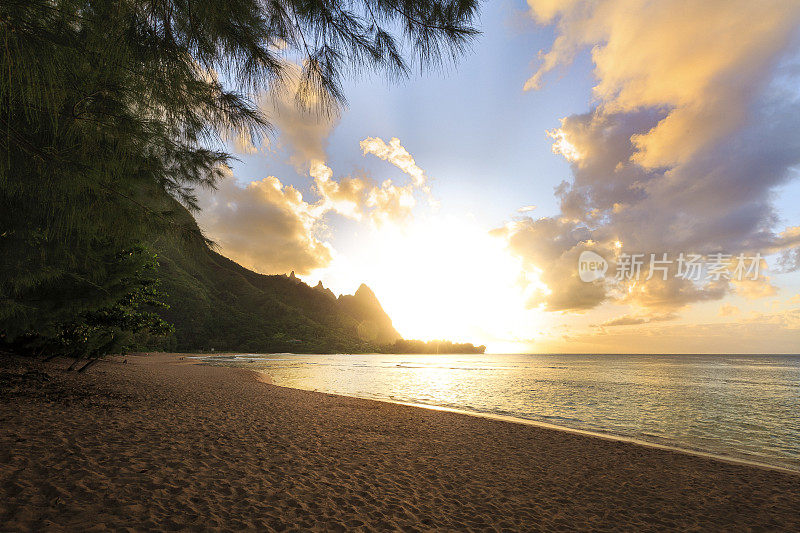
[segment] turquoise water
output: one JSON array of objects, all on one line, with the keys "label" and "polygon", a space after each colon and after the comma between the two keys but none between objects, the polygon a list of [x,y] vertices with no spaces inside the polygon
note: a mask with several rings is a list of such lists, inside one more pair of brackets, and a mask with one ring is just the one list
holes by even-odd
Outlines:
[{"label": "turquoise water", "polygon": [[265,372],[278,385],[374,399],[413,403],[519,418],[755,461],[800,470],[800,356],[684,355],[337,355],[243,354],[205,358],[219,364],[241,366]]}]

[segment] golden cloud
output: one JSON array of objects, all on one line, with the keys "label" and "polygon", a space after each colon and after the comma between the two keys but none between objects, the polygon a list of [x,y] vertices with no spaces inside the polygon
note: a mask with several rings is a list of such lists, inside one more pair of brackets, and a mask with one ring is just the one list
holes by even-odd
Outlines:
[{"label": "golden cloud", "polygon": [[[368,138],[362,144],[366,154],[378,149],[378,156],[401,168],[411,176],[411,183],[400,186],[387,179],[378,184],[367,176],[334,178],[333,170],[321,159],[312,158],[305,161],[313,181],[312,191],[319,197],[313,204],[306,201],[300,191],[272,176],[239,187],[231,174],[223,180],[218,191],[201,195],[198,221],[210,237],[217,242],[224,253],[243,265],[262,273],[281,273],[293,270],[302,275],[328,265],[334,256],[332,246],[317,237],[323,228],[325,215],[330,211],[358,221],[367,220],[377,225],[389,222],[400,222],[409,218],[416,203],[415,194],[424,187],[424,173],[397,138],[393,138],[388,144],[377,138]],[[314,141],[301,146],[296,153],[305,158],[322,151],[322,144]],[[291,131],[317,132],[306,137],[306,141],[313,140],[321,130],[299,128]]]},{"label": "golden cloud", "polygon": [[397,138],[393,138],[387,143],[380,138],[376,137],[369,137],[361,141],[360,145],[365,155],[369,153],[389,162],[411,177],[413,184],[417,187],[422,187],[426,181],[426,177],[424,172],[421,168],[417,166],[415,161],[409,152],[405,149]]},{"label": "golden cloud", "polygon": [[695,282],[674,277],[617,283],[610,280],[586,284],[576,280],[575,259],[584,248],[600,253],[612,263],[623,245],[626,252],[711,254],[722,251],[728,254],[783,253],[780,265],[784,271],[800,269],[800,231],[792,227],[780,234],[773,230],[779,219],[772,205],[775,190],[797,176],[793,170],[800,162],[800,135],[795,127],[800,116],[800,100],[782,92],[795,85],[796,70],[780,67],[785,61],[798,59],[790,44],[800,36],[800,3],[775,0],[754,3],[741,0],[662,0],[529,0],[532,15],[539,23],[555,25],[555,38],[549,50],[540,54],[540,66],[524,87],[528,90],[540,88],[547,73],[570,62],[580,50],[590,48],[597,82],[593,90],[597,105],[589,112],[564,118],[558,128],[549,132],[553,150],[570,162],[573,177],[556,188],[561,212],[551,217],[518,220],[499,230],[527,269],[537,271],[549,290],[540,292],[531,306],[543,305],[548,310],[582,312],[609,300],[632,305],[636,311],[621,322],[640,320],[643,313],[668,313],[695,302],[721,299],[733,289],[752,298],[772,295],[776,289],[767,280],[741,285],[726,280]]},{"label": "golden cloud", "polygon": [[283,273],[293,270],[302,275],[327,265],[333,258],[332,246],[316,237],[318,218],[312,205],[304,201],[301,193],[293,187],[283,185],[278,178],[270,176],[241,188],[230,175],[221,182],[219,189],[213,194],[205,194],[200,197],[201,211],[197,216],[198,222],[207,234],[217,242],[223,253],[246,267],[265,274]]},{"label": "golden cloud", "polygon": [[770,79],[769,72],[795,33],[800,22],[800,3],[777,0],[754,2],[747,0],[663,0],[655,2],[647,0],[575,0],[564,2],[549,0],[527,0],[533,14],[540,23],[556,23],[557,36],[550,50],[541,54],[541,66],[525,84],[525,90],[540,88],[546,74],[561,65],[568,64],[582,48],[591,47],[597,81],[594,91],[604,113],[632,112],[645,108],[668,109],[666,116],[651,130],[632,137],[637,150],[634,160],[649,168],[675,165],[685,161],[696,152],[742,124],[746,116],[749,98]]},{"label": "golden cloud", "polygon": [[424,171],[417,165],[414,159],[397,138],[392,138],[388,144],[379,137],[370,137],[360,142],[364,155],[372,154],[396,166],[411,178],[411,182],[405,185],[396,185],[389,179],[377,184],[367,176],[359,177],[349,176],[333,180],[333,171],[321,160],[312,160],[309,173],[314,180],[314,189],[321,199],[316,208],[322,212],[330,211],[358,220],[368,217],[373,223],[379,224],[390,221],[401,221],[407,219],[417,204],[415,194],[419,191],[429,195]]}]

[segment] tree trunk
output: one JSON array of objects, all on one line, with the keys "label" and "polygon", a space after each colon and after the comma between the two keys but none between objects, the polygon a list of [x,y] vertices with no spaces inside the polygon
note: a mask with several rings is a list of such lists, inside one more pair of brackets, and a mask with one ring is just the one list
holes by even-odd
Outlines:
[{"label": "tree trunk", "polygon": [[92,366],[93,365],[98,361],[98,358],[92,358],[84,365],[78,370],[78,373],[82,373]]}]

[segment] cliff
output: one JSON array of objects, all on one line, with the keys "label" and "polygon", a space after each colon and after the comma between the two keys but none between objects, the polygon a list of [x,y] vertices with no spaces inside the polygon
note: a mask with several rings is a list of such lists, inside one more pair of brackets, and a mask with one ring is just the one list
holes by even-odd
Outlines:
[{"label": "cliff", "polygon": [[[401,338],[372,291],[363,284],[354,294],[337,297],[320,283],[312,288],[292,275],[263,275],[249,270],[209,248],[205,243],[181,241],[170,236],[156,240],[155,247],[159,255],[161,287],[170,307],[158,312],[175,327],[175,333],[158,347],[174,351],[199,351],[296,352],[302,353],[361,352],[377,351],[380,345],[393,342]],[[192,217],[184,209],[180,217]]]}]

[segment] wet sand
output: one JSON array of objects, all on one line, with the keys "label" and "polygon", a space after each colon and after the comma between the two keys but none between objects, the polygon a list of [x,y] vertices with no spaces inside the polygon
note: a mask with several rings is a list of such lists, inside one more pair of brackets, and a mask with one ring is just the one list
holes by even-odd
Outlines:
[{"label": "wet sand", "polygon": [[4,361],[0,387],[0,531],[197,530],[509,530],[800,530],[800,475],[719,461],[677,452],[538,427],[447,412],[278,387],[263,382],[260,375],[246,370],[199,365],[174,355],[153,355],[103,361],[81,375],[63,371],[69,360],[23,365],[14,359]]}]

